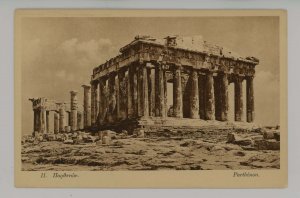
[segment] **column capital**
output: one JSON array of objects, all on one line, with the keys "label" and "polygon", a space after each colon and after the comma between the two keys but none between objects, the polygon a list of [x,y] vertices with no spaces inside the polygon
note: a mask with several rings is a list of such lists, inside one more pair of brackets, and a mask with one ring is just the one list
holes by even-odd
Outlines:
[{"label": "column capital", "polygon": [[[98,78],[96,79],[94,79],[90,81],[90,83],[91,85],[96,84],[98,84],[98,80],[99,82]],[[87,83],[86,85],[88,85]]]},{"label": "column capital", "polygon": [[113,71],[107,74],[108,78],[117,76],[118,74],[118,70],[114,70],[116,71]]},{"label": "column capital", "polygon": [[166,70],[169,69],[169,65],[165,62],[162,62],[160,65],[160,66],[162,70]]},{"label": "column capital", "polygon": [[146,68],[153,69],[156,67],[150,62],[146,62]]},{"label": "column capital", "polygon": [[174,69],[176,70],[180,69],[181,71],[182,67],[182,64],[177,63],[173,63],[175,64],[172,64]]},{"label": "column capital", "polygon": [[154,63],[156,64],[154,64],[156,68],[160,69],[164,69],[166,66],[166,62],[158,61],[156,62]]},{"label": "column capital", "polygon": [[210,74],[212,75],[217,72],[213,70],[209,70],[209,69],[205,71],[206,74]]},{"label": "column capital", "polygon": [[229,75],[229,73],[228,72],[220,71],[215,73],[218,75],[216,76],[220,76]]},{"label": "column capital", "polygon": [[[90,89],[92,87],[89,85],[83,85],[81,86],[85,89]],[[93,82],[90,83],[93,84]]]},{"label": "column capital", "polygon": [[241,81],[242,82],[244,80],[245,76],[237,74],[235,74],[234,77],[234,81],[236,81],[240,82]]},{"label": "column capital", "polygon": [[198,69],[192,68],[191,71],[191,75],[194,76],[198,75],[199,71]]},{"label": "column capital", "polygon": [[146,64],[147,62],[147,61],[141,58],[139,58],[138,63],[140,65]]},{"label": "column capital", "polygon": [[63,102],[56,102],[57,105],[65,105],[67,103]]},{"label": "column capital", "polygon": [[254,79],[255,76],[253,75],[248,75],[250,76],[245,76],[246,79]]},{"label": "column capital", "polygon": [[70,94],[73,96],[76,96],[78,92],[79,91],[73,90],[71,92],[70,90]]}]

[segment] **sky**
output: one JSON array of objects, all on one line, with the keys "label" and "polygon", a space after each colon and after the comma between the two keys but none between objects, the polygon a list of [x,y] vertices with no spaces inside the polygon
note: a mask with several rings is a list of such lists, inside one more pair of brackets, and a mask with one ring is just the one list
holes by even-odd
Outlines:
[{"label": "sky", "polygon": [[[279,21],[278,17],[171,17],[136,18],[126,17],[108,17],[104,18],[94,17],[56,17],[30,18],[22,18],[21,28],[22,46],[21,60],[22,74],[22,123],[23,133],[28,134],[33,131],[33,116],[32,105],[28,98],[41,97],[70,102],[70,90],[78,90],[78,100],[83,102],[83,93],[82,84],[89,84],[93,68],[103,63],[110,58],[115,56],[119,53],[119,49],[133,40],[136,35],[149,35],[160,38],[170,35],[193,36],[201,34],[204,40],[226,47],[243,56],[255,56],[261,61],[257,66],[254,80],[255,122],[261,125],[279,125]],[[233,84],[229,85],[229,112],[230,120],[233,120]]]}]

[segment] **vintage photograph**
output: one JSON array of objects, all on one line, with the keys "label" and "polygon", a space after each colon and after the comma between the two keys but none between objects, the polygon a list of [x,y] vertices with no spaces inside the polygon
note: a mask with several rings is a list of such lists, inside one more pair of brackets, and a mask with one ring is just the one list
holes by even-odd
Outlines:
[{"label": "vintage photograph", "polygon": [[21,51],[21,111],[21,171],[120,171],[201,170],[221,170],[280,169],[280,84],[279,43],[279,16],[177,17],[154,17],[23,17],[20,25]]}]

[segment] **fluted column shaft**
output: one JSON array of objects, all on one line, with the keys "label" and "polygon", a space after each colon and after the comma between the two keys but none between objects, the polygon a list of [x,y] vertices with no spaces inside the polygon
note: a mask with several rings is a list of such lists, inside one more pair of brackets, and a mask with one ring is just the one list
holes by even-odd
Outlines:
[{"label": "fluted column shaft", "polygon": [[72,91],[70,92],[71,96],[71,104],[70,121],[71,131],[76,131],[77,129],[77,114],[78,104],[77,93],[76,91]]},{"label": "fluted column shaft", "polygon": [[167,93],[167,76],[166,71],[168,67],[167,65],[163,65],[163,76],[164,82],[163,80],[164,86],[164,108],[165,106],[164,111],[164,117],[167,117],[168,115],[168,110],[169,108],[167,102],[167,96],[168,98]]},{"label": "fluted column shaft", "polygon": [[138,112],[139,116],[143,116],[145,117],[149,116],[148,90],[148,86],[147,71],[146,63],[140,63],[138,75],[138,81],[139,79],[138,88]]},{"label": "fluted column shaft", "polygon": [[220,95],[222,103],[221,104],[221,110],[220,117],[221,121],[227,121],[228,119],[228,87],[228,78],[227,73],[222,73],[224,74],[220,74]]},{"label": "fluted column shaft", "polygon": [[159,65],[156,65],[156,92],[157,90],[156,97],[156,116],[159,117],[166,117],[165,96],[165,76],[164,72],[165,72],[163,67],[165,66],[161,64],[157,64]]},{"label": "fluted column shaft", "polygon": [[134,114],[133,103],[133,88],[132,83],[133,79],[132,76],[133,74],[131,66],[130,68],[129,66],[125,72],[124,80],[127,84],[126,89],[127,87],[126,93],[127,91],[127,109],[126,107],[127,113],[127,118],[132,118]]},{"label": "fluted column shaft", "polygon": [[40,109],[36,109],[35,112],[36,110],[36,127],[35,131],[40,132],[41,132],[41,113]]},{"label": "fluted column shaft", "polygon": [[84,128],[90,127],[91,125],[91,86],[87,85],[86,85],[81,86],[84,88]]},{"label": "fluted column shaft", "polygon": [[214,85],[213,74],[212,72],[208,72],[206,76],[205,93],[205,119],[210,120],[214,120],[215,118],[215,106],[214,108],[215,103],[214,94]]},{"label": "fluted column shaft", "polygon": [[[67,126],[71,126],[71,114],[70,116],[71,112],[70,111],[66,111],[68,115],[68,121]],[[71,128],[70,129],[71,131]]]},{"label": "fluted column shaft", "polygon": [[60,107],[59,112],[59,132],[61,133],[65,131],[65,111],[63,107]]},{"label": "fluted column shaft", "polygon": [[34,109],[33,112],[34,112],[33,125],[33,129],[34,133],[36,131],[38,131],[38,123],[37,118],[38,120],[38,114],[37,116],[38,113],[36,109]]},{"label": "fluted column shaft", "polygon": [[79,112],[78,110],[77,115],[77,130],[81,130],[82,128],[82,121],[83,115],[82,117],[82,112]]},{"label": "fluted column shaft", "polygon": [[91,123],[93,126],[96,122],[97,116],[97,92],[98,82],[95,81],[91,83],[91,86],[90,91],[91,97],[90,101],[91,100],[90,104],[91,108],[90,113],[91,111]]},{"label": "fluted column shaft", "polygon": [[198,80],[198,75],[197,70],[193,69],[191,73],[191,84],[190,106],[190,118],[197,119],[199,119],[199,97]]},{"label": "fluted column shaft", "polygon": [[59,114],[56,112],[54,112],[54,132],[55,134],[59,133]]},{"label": "fluted column shaft", "polygon": [[142,69],[143,77],[142,81],[143,83],[143,90],[142,94],[143,98],[142,101],[143,99],[143,115],[144,117],[148,117],[149,115],[149,100],[148,93],[149,95],[148,88],[148,76],[147,69],[146,65],[143,65]]},{"label": "fluted column shaft", "polygon": [[115,113],[116,107],[116,95],[115,78],[115,73],[110,73],[108,76],[108,81],[107,92],[106,99],[108,106],[108,108],[106,120],[109,123],[113,123],[115,119],[116,115]]},{"label": "fluted column shaft", "polygon": [[149,100],[149,115],[154,117],[155,115],[155,69],[152,65],[149,69],[149,78],[148,76],[149,81],[148,84],[149,88],[148,92],[149,90],[149,96],[148,94]]},{"label": "fluted column shaft", "polygon": [[138,70],[137,65],[133,65],[132,68],[132,78],[133,82],[132,84],[133,88],[132,86],[133,98],[133,113],[136,118],[138,115]]},{"label": "fluted column shaft", "polygon": [[39,132],[44,133],[46,133],[46,110],[43,106],[40,110],[40,117],[39,115],[40,121],[39,120],[40,125]]},{"label": "fluted column shaft", "polygon": [[50,131],[49,118],[49,113],[51,112],[47,111],[46,112],[46,133],[49,133]]},{"label": "fluted column shaft", "polygon": [[115,92],[116,104],[116,108],[115,106],[116,110],[116,120],[117,120],[121,119],[120,108],[120,85],[118,73],[116,73],[115,76]]},{"label": "fluted column shaft", "polygon": [[106,100],[105,95],[106,91],[105,88],[106,90],[105,83],[106,83],[105,79],[99,79],[99,112],[98,121],[97,121],[99,125],[102,125],[104,120],[104,117],[106,113],[106,102],[105,104]]},{"label": "fluted column shaft", "polygon": [[253,122],[254,120],[254,98],[253,81],[253,76],[249,76],[249,78],[248,76],[246,80],[246,84],[247,100],[246,98],[247,104],[247,122]]},{"label": "fluted column shaft", "polygon": [[183,116],[183,107],[182,92],[181,75],[181,67],[177,66],[176,65],[174,69],[173,80],[174,78],[173,87],[173,106],[174,116],[178,118],[182,118]]},{"label": "fluted column shaft", "polygon": [[205,92],[206,88],[205,90],[206,84],[206,76],[202,74],[201,75],[200,73],[198,82],[199,86],[198,84],[199,90],[199,109],[200,119],[205,119],[205,94],[206,94]]},{"label": "fluted column shaft", "polygon": [[235,98],[235,121],[242,121],[243,115],[243,90],[242,81],[243,81],[242,77],[238,76],[236,76],[234,84]]}]

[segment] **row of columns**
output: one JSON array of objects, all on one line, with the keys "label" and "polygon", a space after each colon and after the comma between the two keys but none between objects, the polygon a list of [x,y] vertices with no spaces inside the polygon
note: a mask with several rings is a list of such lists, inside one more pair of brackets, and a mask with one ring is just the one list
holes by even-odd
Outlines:
[{"label": "row of columns", "polygon": [[[54,125],[53,129],[54,133],[56,133],[68,131],[69,130],[65,128],[69,125],[71,131],[75,131],[83,128],[82,120],[82,116],[83,117],[81,112],[74,112],[74,110],[70,112],[66,112],[63,108],[60,108],[58,112],[52,110],[53,114],[53,119]],[[50,111],[47,111],[43,108],[38,109],[34,110],[34,131],[37,131],[43,133],[49,133],[50,131],[50,123],[49,119],[50,115]],[[66,113],[70,114],[69,115],[69,123],[65,122],[66,117]]]},{"label": "row of columns", "polygon": [[[82,113],[76,110],[75,110],[68,112],[63,109],[65,108],[61,108],[60,107],[59,112],[54,112],[54,133],[59,133],[73,131],[80,130],[84,128],[83,125]],[[66,121],[66,114],[70,115],[69,116],[69,120],[67,125]],[[68,128],[69,127],[71,128]]]},{"label": "row of columns", "polygon": [[[109,122],[126,118],[154,116],[159,117],[167,117],[167,90],[166,65],[162,64],[153,65],[143,62],[135,65],[131,65],[125,69],[110,74],[97,80],[91,82],[91,119],[92,125],[103,124],[105,118],[109,113],[109,106],[113,102],[114,119]],[[200,74],[196,69],[191,69],[190,78],[189,117],[193,119],[217,120],[224,121],[228,120],[228,77],[227,73],[218,73],[216,78],[212,72],[208,72],[204,74]],[[183,106],[181,66],[174,65],[173,76],[173,105],[174,117],[183,118]],[[243,97],[242,82],[245,77],[236,77],[234,81],[235,93],[235,121],[242,121],[243,113]],[[247,89],[246,93],[247,101],[247,122],[253,122],[254,113],[253,77],[246,77]],[[120,86],[121,82],[125,82],[126,86],[126,97],[120,93]],[[125,117],[121,111],[121,105],[126,105]],[[127,99],[126,104],[122,103],[124,96]],[[85,101],[89,100],[87,95]],[[88,107],[85,111],[89,111]]]},{"label": "row of columns", "polygon": [[[82,123],[82,117],[83,119],[82,113],[78,111],[78,104],[77,93],[76,91],[72,91],[70,92],[71,98],[71,105],[70,112],[66,112],[65,109],[64,103],[57,104],[61,107],[57,111],[53,111],[54,129],[54,133],[64,132],[69,131],[75,131],[83,128]],[[37,131],[43,133],[49,133],[50,131],[50,126],[49,117],[50,111],[46,110],[46,108],[42,106],[38,109],[34,109],[34,131]],[[68,113],[68,126],[67,125],[65,120],[66,118],[66,113]],[[66,128],[70,125],[70,129]]]},{"label": "row of columns", "polygon": [[[153,65],[143,62],[136,65],[131,65],[126,68],[95,81],[91,82],[91,86],[87,85],[83,85],[84,93],[84,110],[82,115],[78,110],[78,106],[77,91],[70,91],[71,101],[69,120],[70,130],[75,131],[82,128],[82,119],[83,121],[83,128],[88,128],[92,126],[100,125],[106,122],[112,122],[119,120],[136,117],[145,117],[149,116],[162,117],[167,117],[167,90],[166,65],[161,64]],[[189,98],[189,118],[196,119],[215,120],[226,121],[228,114],[228,75],[225,73],[218,73],[216,77],[211,71],[201,75],[196,69],[192,69],[190,73]],[[174,117],[183,118],[183,101],[182,78],[182,67],[174,64],[173,75],[173,113]],[[234,111],[235,121],[242,121],[243,113],[243,91],[242,84],[244,77],[236,76],[234,80],[234,90],[235,106]],[[39,109],[34,110],[34,131],[39,131],[45,133],[49,132],[49,112],[43,106]],[[253,76],[245,77],[246,80],[246,111],[247,122],[252,122],[254,118]],[[65,106],[61,103],[58,112],[54,111],[54,133],[63,132],[67,131],[65,121],[66,115]]]}]

